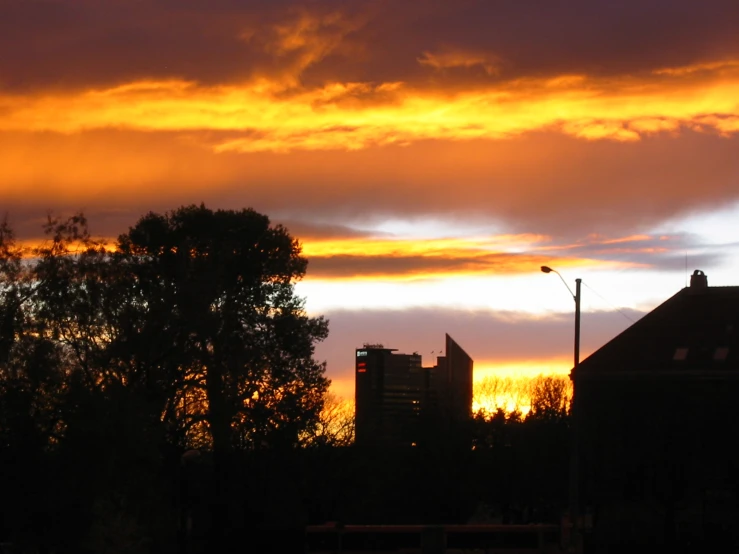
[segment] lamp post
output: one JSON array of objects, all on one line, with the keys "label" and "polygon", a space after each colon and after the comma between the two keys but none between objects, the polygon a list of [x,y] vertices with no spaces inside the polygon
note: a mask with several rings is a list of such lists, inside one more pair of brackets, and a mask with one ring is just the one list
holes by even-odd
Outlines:
[{"label": "lamp post", "polygon": [[556,273],[560,278],[572,296],[575,302],[574,363],[573,369],[570,375],[573,385],[573,394],[571,404],[571,415],[572,419],[571,432],[571,448],[569,470],[569,506],[572,529],[570,536],[569,547],[571,552],[581,552],[581,542],[579,533],[579,417],[575,382],[577,370],[579,365],[581,296],[581,278],[576,279],[576,292],[574,293],[559,272],[547,266],[541,266],[541,271],[545,273]]},{"label": "lamp post", "polygon": [[544,273],[553,273],[557,274],[572,296],[575,302],[575,324],[574,347],[574,369],[578,368],[579,362],[580,338],[580,323],[581,301],[581,285],[582,279],[579,278],[575,280],[576,284],[576,291],[574,294],[567,283],[559,272],[547,266],[541,266],[541,271]]}]

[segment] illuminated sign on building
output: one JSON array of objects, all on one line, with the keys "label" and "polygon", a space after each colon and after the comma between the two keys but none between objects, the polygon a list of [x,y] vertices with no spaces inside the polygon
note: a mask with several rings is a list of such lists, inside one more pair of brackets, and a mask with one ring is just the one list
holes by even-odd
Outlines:
[{"label": "illuminated sign on building", "polygon": [[368,352],[366,351],[357,351],[356,356],[358,357],[367,356],[368,354]]}]

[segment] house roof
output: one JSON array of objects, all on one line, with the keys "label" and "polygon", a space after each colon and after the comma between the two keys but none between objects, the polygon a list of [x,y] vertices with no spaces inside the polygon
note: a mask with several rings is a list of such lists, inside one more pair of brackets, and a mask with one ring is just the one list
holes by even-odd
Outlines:
[{"label": "house roof", "polygon": [[652,373],[706,372],[716,374],[725,371],[739,370],[739,286],[725,287],[709,287],[704,285],[684,288],[581,362],[576,373],[582,376],[615,372]]}]

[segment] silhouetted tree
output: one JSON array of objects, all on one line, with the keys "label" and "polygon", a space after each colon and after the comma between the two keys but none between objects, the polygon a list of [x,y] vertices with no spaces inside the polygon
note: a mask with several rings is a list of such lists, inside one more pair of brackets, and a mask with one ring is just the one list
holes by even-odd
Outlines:
[{"label": "silhouetted tree", "polygon": [[7,361],[10,350],[14,342],[22,314],[21,307],[25,299],[30,293],[28,280],[23,278],[25,273],[21,264],[22,250],[17,244],[13,233],[6,218],[0,224],[0,363]]},{"label": "silhouetted tree", "polygon": [[308,261],[300,255],[300,244],[281,226],[271,226],[267,217],[249,209],[238,211],[212,211],[201,205],[184,207],[164,215],[150,213],[118,239],[118,250],[135,274],[142,301],[158,323],[156,327],[169,334],[176,362],[169,370],[182,386],[177,392],[176,403],[169,406],[169,416],[183,420],[187,429],[199,428],[216,453],[268,446],[296,446],[302,434],[317,424],[329,382],[324,376],[325,366],[313,359],[314,343],[327,337],[327,321],[306,316],[302,299],[294,295],[294,283],[304,275]]},{"label": "silhouetted tree", "polygon": [[[307,316],[293,284],[304,275],[307,262],[300,254],[300,245],[282,226],[271,226],[267,217],[250,210],[214,212],[202,206],[188,206],[164,215],[149,213],[117,241],[114,249],[91,237],[82,213],[63,220],[50,217],[44,227],[47,239],[34,248],[20,248],[7,222],[0,224],[0,459],[3,463],[3,490],[10,495],[1,519],[15,542],[25,537],[38,546],[45,537],[98,550],[101,543],[123,541],[148,551],[170,541],[152,528],[168,517],[167,496],[175,485],[165,470],[168,457],[178,463],[181,450],[194,446],[212,449],[219,464],[233,451],[296,446],[317,428],[327,386],[324,365],[313,360],[314,343],[327,335],[327,321]],[[228,489],[224,478],[212,490],[217,495]]]},{"label": "silhouetted tree", "polygon": [[311,432],[304,435],[302,442],[307,446],[321,446],[342,447],[349,446],[354,443],[355,417],[354,403],[350,400],[342,399],[331,393],[327,393],[324,398],[324,405],[319,417],[319,422]]},{"label": "silhouetted tree", "polygon": [[530,408],[532,397],[532,386],[538,377],[521,376],[513,377],[506,377],[493,375],[484,378],[474,384],[473,394],[475,402],[481,415],[486,418],[492,417],[499,409],[507,413],[514,412],[525,412]]},{"label": "silhouetted tree", "polygon": [[[49,218],[44,227],[47,239],[34,248],[19,248],[5,223],[4,227],[0,282],[0,310],[11,321],[2,330],[3,355],[0,364],[0,446],[3,455],[15,461],[13,499],[14,539],[41,541],[52,535],[57,541],[78,543],[101,512],[92,506],[117,505],[120,517],[150,525],[156,520],[157,506],[152,497],[160,492],[153,480],[161,465],[164,430],[161,420],[164,395],[142,382],[133,353],[126,346],[126,323],[131,308],[131,275],[115,256],[90,237],[84,216],[77,214],[65,220]],[[137,509],[149,505],[151,511],[146,515]],[[106,523],[96,525],[102,535]]]},{"label": "silhouetted tree", "polygon": [[566,418],[569,411],[569,407],[572,394],[572,384],[570,380],[567,376],[557,375],[540,375],[531,381],[530,386],[530,402],[531,408],[527,418],[554,420],[560,420]]}]

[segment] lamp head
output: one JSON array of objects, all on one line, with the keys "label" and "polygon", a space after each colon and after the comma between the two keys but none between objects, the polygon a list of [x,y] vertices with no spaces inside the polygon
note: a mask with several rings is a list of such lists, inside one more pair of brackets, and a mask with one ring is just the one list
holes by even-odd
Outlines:
[{"label": "lamp head", "polygon": [[540,268],[543,273],[549,273],[553,271],[550,267],[546,266],[541,266],[541,268]]}]

